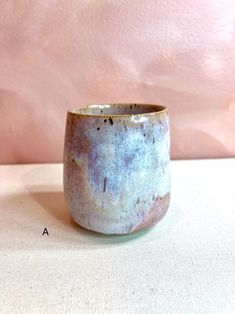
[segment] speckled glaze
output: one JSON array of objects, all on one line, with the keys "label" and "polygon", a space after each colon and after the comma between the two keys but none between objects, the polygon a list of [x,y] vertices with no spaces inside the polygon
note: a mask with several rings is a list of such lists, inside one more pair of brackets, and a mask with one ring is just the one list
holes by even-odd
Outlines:
[{"label": "speckled glaze", "polygon": [[129,104],[114,104],[104,105],[94,105],[83,108],[74,109],[68,112],[65,138],[64,157],[64,189],[66,202],[73,219],[82,226],[91,230],[107,234],[128,234],[157,223],[165,214],[169,206],[170,192],[170,179],[169,166],[170,158],[169,151],[170,145],[168,112],[164,107],[155,105]]}]

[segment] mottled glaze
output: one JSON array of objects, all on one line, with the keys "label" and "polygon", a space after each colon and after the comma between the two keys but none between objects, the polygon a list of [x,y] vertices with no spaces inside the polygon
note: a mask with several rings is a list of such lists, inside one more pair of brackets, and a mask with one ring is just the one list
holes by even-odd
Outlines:
[{"label": "mottled glaze", "polygon": [[110,105],[95,105],[84,108],[75,109],[68,112],[65,138],[64,157],[64,189],[66,202],[73,219],[82,226],[91,230],[107,234],[125,234],[133,232],[156,223],[162,218],[168,209],[170,196],[170,180],[169,165],[170,159],[169,150],[170,146],[169,135],[169,123],[167,110],[163,107],[155,105],[127,104],[114,104]]}]

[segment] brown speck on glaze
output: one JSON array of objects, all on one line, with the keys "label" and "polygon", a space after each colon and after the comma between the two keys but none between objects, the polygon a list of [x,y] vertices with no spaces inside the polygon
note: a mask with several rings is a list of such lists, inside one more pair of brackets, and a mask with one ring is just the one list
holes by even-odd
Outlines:
[{"label": "brown speck on glaze", "polygon": [[107,191],[106,190],[107,181],[107,177],[105,177],[104,180],[103,188],[103,192]]},{"label": "brown speck on glaze", "polygon": [[112,126],[113,124],[113,122],[112,118],[109,118],[109,121]]},{"label": "brown speck on glaze", "polygon": [[132,105],[130,105],[130,109],[132,109]]},{"label": "brown speck on glaze", "polygon": [[107,121],[107,119],[104,119],[104,123],[108,122]]},{"label": "brown speck on glaze", "polygon": [[98,132],[100,129],[100,127],[97,127]]}]

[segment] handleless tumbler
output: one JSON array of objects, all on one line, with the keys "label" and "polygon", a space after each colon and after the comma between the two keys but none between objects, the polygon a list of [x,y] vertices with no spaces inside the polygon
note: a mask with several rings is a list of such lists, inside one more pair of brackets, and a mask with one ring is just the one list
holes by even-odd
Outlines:
[{"label": "handleless tumbler", "polygon": [[79,224],[87,229],[106,234],[128,234],[157,223],[164,215],[168,209],[170,197],[170,151],[169,120],[166,108],[158,105],[136,104],[102,104],[74,109],[68,112],[66,126],[64,150],[64,191],[66,203],[73,219]]}]

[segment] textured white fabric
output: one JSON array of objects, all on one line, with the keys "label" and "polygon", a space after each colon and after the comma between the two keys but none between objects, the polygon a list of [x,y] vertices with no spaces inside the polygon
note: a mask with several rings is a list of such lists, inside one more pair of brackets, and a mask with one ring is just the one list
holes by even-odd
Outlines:
[{"label": "textured white fabric", "polygon": [[[235,159],[217,160],[178,161],[172,162],[172,199],[170,209],[164,219],[151,230],[128,236],[105,236],[89,232],[73,224],[65,208],[62,191],[62,164],[0,166],[0,313],[145,313],[212,313],[235,313]],[[41,234],[46,226],[50,236]]]}]

